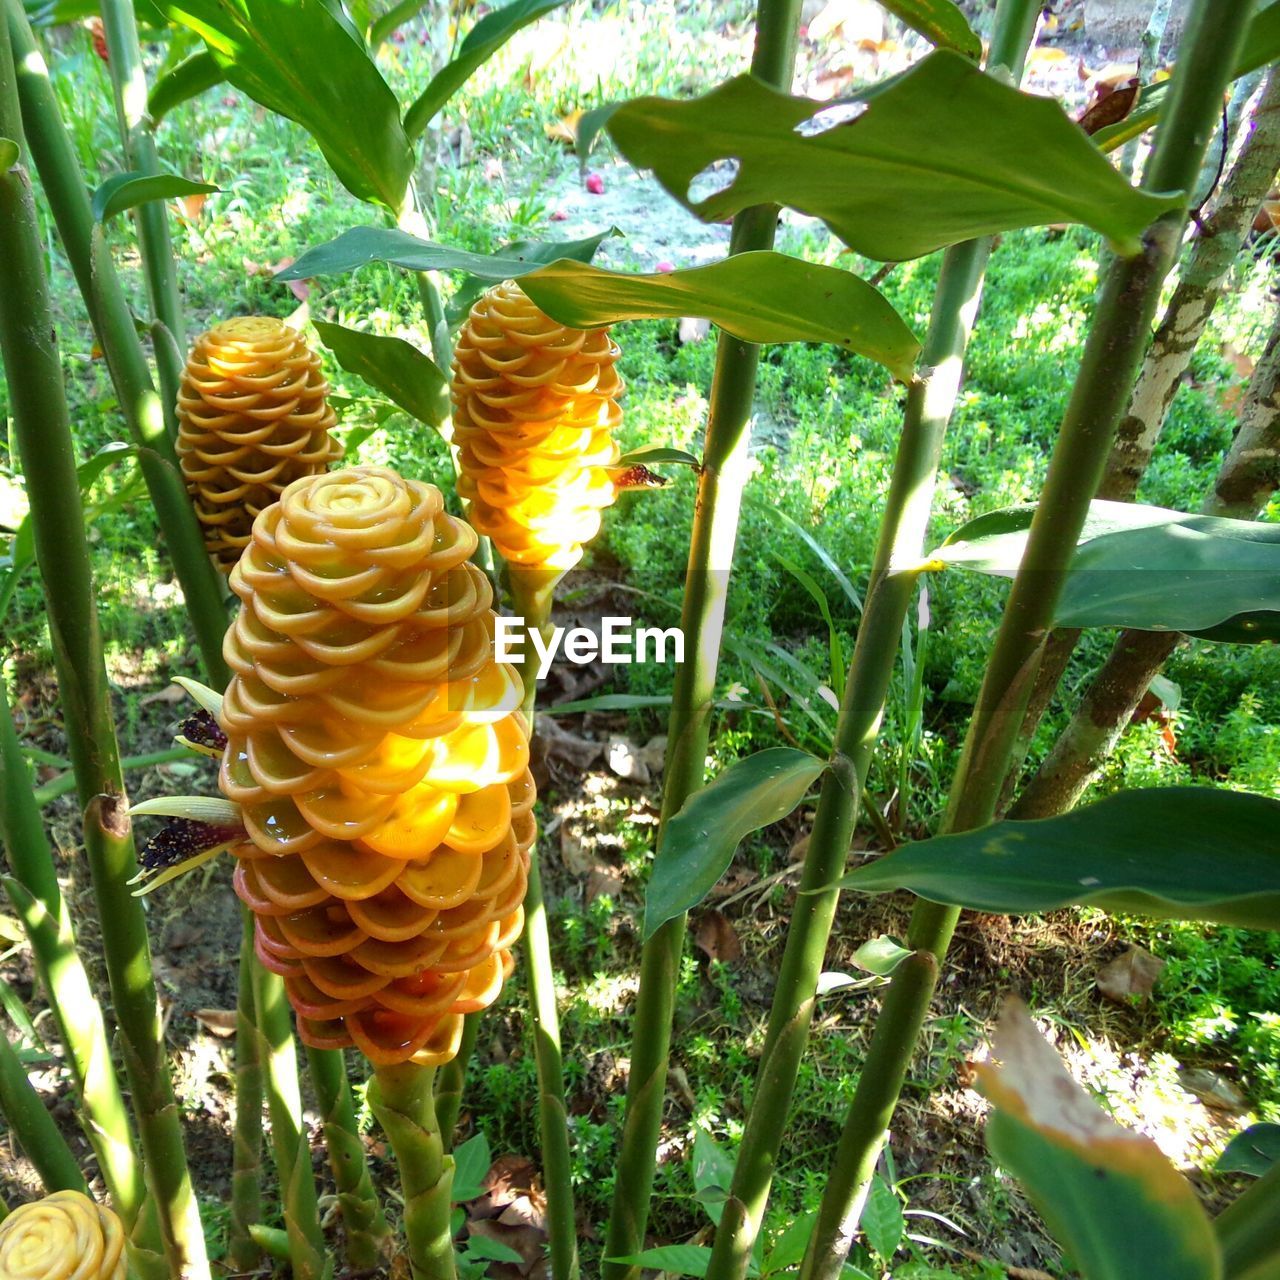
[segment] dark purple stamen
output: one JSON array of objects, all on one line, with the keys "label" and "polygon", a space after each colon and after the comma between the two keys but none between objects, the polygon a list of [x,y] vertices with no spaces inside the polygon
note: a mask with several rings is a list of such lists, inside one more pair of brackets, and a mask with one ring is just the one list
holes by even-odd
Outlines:
[{"label": "dark purple stamen", "polygon": [[184,720],[179,730],[179,735],[185,738],[194,745],[220,751],[226,747],[228,739],[211,713],[205,709],[200,709]]},{"label": "dark purple stamen", "polygon": [[165,870],[216,846],[245,838],[243,828],[174,817],[148,842],[141,854],[141,863],[144,869],[151,871]]}]

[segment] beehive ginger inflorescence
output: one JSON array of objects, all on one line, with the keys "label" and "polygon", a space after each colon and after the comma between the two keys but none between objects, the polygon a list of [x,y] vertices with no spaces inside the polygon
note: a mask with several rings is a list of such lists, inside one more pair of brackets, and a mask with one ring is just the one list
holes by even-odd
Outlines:
[{"label": "beehive ginger inflorescence", "polygon": [[249,541],[253,521],[293,480],[325,471],[343,452],[329,432],[336,422],[319,358],[297,331],[276,318],[249,316],[224,320],[200,336],[194,344],[182,375],[177,405],[179,424],[178,452],[183,475],[205,535],[206,546],[223,572],[229,572]]},{"label": "beehive ginger inflorescence", "polygon": [[229,582],[244,604],[227,636],[225,654],[234,673],[219,715],[227,738],[219,786],[241,809],[247,839],[235,846],[235,890],[255,916],[257,953],[265,967],[283,976],[304,1042],[317,1047],[358,1046],[375,1064],[444,1062],[455,1054],[463,1016],[495,1000],[511,964],[509,949],[519,933],[533,831],[533,794],[518,672],[493,658],[494,616],[488,579],[468,561],[477,540],[469,526],[445,513],[439,490],[380,467],[358,467],[296,481],[254,523],[252,538]]},{"label": "beehive ginger inflorescence", "polygon": [[16,1207],[0,1224],[0,1276],[7,1280],[126,1280],[125,1238],[122,1224],[112,1211],[96,1203],[80,1192],[65,1190]]},{"label": "beehive ginger inflorescence", "polygon": [[618,401],[624,387],[615,367],[620,352],[605,329],[585,331],[562,326],[543,313],[516,283],[509,281],[489,289],[472,308],[457,342],[453,367],[454,442],[459,450],[459,493],[470,502],[469,518],[510,564],[537,570],[566,571],[580,560],[583,545],[599,531],[602,512],[617,496],[610,469],[620,455],[612,434],[623,416]]}]

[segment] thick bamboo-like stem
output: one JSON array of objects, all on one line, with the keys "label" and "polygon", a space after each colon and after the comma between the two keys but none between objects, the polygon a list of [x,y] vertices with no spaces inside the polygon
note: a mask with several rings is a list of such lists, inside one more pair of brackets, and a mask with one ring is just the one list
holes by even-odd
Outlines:
[{"label": "thick bamboo-like stem", "polygon": [[[1079,800],[1124,732],[1153,680],[1183,639],[1178,633],[1125,630],[1118,636],[1104,664],[1095,675],[1067,725],[1010,812],[1021,820],[1045,817],[1067,811]],[[1257,365],[1241,410],[1241,426],[1201,508],[1206,515],[1242,519],[1254,519],[1280,484],[1280,308],[1266,347]]]},{"label": "thick bamboo-like stem", "polygon": [[[737,1158],[731,1190],[717,1229],[708,1280],[725,1280],[745,1276],[763,1220],[780,1143],[812,1017],[818,982],[839,894],[831,887],[844,867],[895,664],[902,627],[921,572],[925,539],[944,435],[959,391],[965,350],[977,315],[990,239],[953,246],[944,256],[919,372],[909,388],[901,437],[828,770],[824,779],[773,999],[754,1095]],[[1040,9],[1035,0],[1004,0],[998,11],[991,62],[1018,78]],[[910,964],[933,963],[933,958],[911,957]]]},{"label": "thick bamboo-like stem", "polygon": [[254,1012],[260,1034],[259,1051],[272,1086],[267,1091],[268,1112],[294,1280],[327,1280],[332,1270],[324,1249],[309,1142],[303,1119],[295,1043],[292,1035],[291,1014],[282,982],[257,964],[251,971]]},{"label": "thick bamboo-like stem", "polygon": [[[103,949],[148,1179],[157,1208],[164,1247],[173,1274],[186,1280],[209,1275],[204,1240],[185,1158],[180,1121],[161,1033],[143,909],[128,887],[136,867],[123,790],[87,544],[80,507],[76,460],[43,267],[44,256],[28,171],[21,162],[0,177],[0,258],[6,265],[6,287],[0,291],[0,345],[9,374],[13,424],[27,482],[38,566],[46,584],[49,624],[69,746],[85,818],[85,844],[103,929]],[[0,34],[0,133],[25,146],[7,24]]]},{"label": "thick bamboo-like stem", "polygon": [[360,1135],[344,1058],[341,1053],[308,1048],[306,1052],[309,1072],[317,1099],[344,1226],[347,1259],[353,1268],[361,1270],[374,1268],[381,1264],[387,1245],[389,1230],[372,1183],[364,1147]]},{"label": "thick bamboo-like stem", "polygon": [[1262,1265],[1268,1262],[1274,1268],[1280,1253],[1280,1164],[1275,1164],[1251,1185],[1214,1220],[1215,1232],[1222,1250],[1224,1280],[1262,1280],[1277,1272]]},{"label": "thick bamboo-like stem", "polygon": [[[1046,634],[1146,341],[1162,283],[1175,258],[1186,214],[1172,213],[1160,219],[1147,233],[1141,254],[1111,263],[1051,461],[1019,573],[1013,583],[969,729],[942,826],[945,831],[968,830],[990,822],[995,813]],[[814,1232],[800,1272],[802,1280],[835,1280],[843,1267],[879,1152],[936,984],[938,966],[922,961],[901,966],[891,982],[846,1122]],[[1209,0],[1197,0],[1190,14],[1172,88],[1143,183],[1151,191],[1187,190],[1198,172],[1248,16],[1248,5],[1223,8]],[[942,962],[959,916],[958,910],[919,900],[907,936],[908,948]]]},{"label": "thick bamboo-like stem", "polygon": [[[539,1122],[544,1180],[547,1197],[549,1251],[553,1280],[571,1280],[578,1275],[576,1228],[560,1030],[548,923],[536,839],[530,850],[530,864],[524,905],[525,923],[522,938],[539,1089]],[[544,632],[549,625],[555,583],[561,575],[554,571],[524,570],[512,564],[509,569],[514,607],[524,620],[527,633]],[[534,723],[538,670],[531,642],[526,635],[521,673],[524,685],[523,713],[531,729]]]},{"label": "thick bamboo-like stem", "polygon": [[53,857],[13,721],[4,686],[0,680],[0,833],[12,877],[5,877],[6,888],[31,942],[33,959],[62,1041],[80,1102],[85,1131],[95,1153],[115,1209],[131,1237],[145,1197],[145,1184],[132,1126],[112,1062],[102,1014],[77,951],[70,919],[59,887]]},{"label": "thick bamboo-like stem", "polygon": [[409,1063],[378,1068],[369,1087],[369,1104],[390,1142],[400,1173],[404,1202],[404,1221],[412,1280],[455,1280],[456,1268],[450,1226],[453,1158],[445,1153],[433,1106],[433,1069]]},{"label": "thick bamboo-like stem", "polygon": [[[686,660],[675,673],[659,831],[702,786],[730,574],[746,475],[759,347],[720,332],[685,582],[681,627],[686,640]],[[664,1106],[676,992],[688,918],[683,915],[664,924],[644,945],[633,1025],[626,1108],[602,1271],[603,1280],[638,1280],[640,1267],[608,1259],[633,1256],[643,1249]],[[786,92],[792,87],[800,0],[758,0],[756,40],[750,72],[765,82]],[[772,205],[746,208],[734,218],[729,253],[770,249],[774,239],[779,208]]]},{"label": "thick bamboo-like stem", "polygon": [[[1187,252],[1180,277],[1145,356],[1110,453],[1097,496],[1118,501],[1132,501],[1148,465],[1171,404],[1194,351],[1214,309],[1258,207],[1273,182],[1280,163],[1280,71],[1272,69],[1245,124],[1245,136],[1212,207],[1201,222]],[[1012,770],[1006,790],[1011,790],[1035,732],[1066,671],[1081,633],[1063,628],[1051,636],[1038,671],[1015,754],[1016,769]]]},{"label": "thick bamboo-like stem", "polygon": [[36,1170],[47,1192],[74,1190],[87,1194],[87,1185],[75,1157],[60,1133],[49,1111],[29,1080],[26,1071],[7,1037],[0,1031],[0,1110],[9,1129]]},{"label": "thick bamboo-like stem", "polygon": [[[147,113],[148,91],[132,0],[102,0],[101,8],[119,129],[126,160],[130,168],[148,175],[162,171]],[[149,201],[135,209],[135,221],[152,312],[173,338],[179,353],[185,346],[185,324],[165,201]],[[154,349],[167,426],[175,439],[177,430],[176,402],[182,365],[181,357],[174,361],[174,347],[158,339]]]},{"label": "thick bamboo-like stem", "polygon": [[260,1261],[260,1248],[249,1229],[262,1218],[262,1115],[264,1103],[264,1082],[261,1039],[258,1034],[253,985],[245,959],[253,957],[254,922],[250,913],[242,911],[241,967],[238,986],[235,1054],[235,1121],[233,1133],[233,1158],[227,1262],[237,1272],[252,1270]]}]

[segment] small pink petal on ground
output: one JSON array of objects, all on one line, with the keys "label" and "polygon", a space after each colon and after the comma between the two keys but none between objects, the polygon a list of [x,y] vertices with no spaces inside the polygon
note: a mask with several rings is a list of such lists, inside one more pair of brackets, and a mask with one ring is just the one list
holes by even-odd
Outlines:
[{"label": "small pink petal on ground", "polygon": [[603,178],[599,173],[592,172],[588,175],[585,182],[585,185],[588,192],[594,195],[600,195],[604,194],[605,186]]}]

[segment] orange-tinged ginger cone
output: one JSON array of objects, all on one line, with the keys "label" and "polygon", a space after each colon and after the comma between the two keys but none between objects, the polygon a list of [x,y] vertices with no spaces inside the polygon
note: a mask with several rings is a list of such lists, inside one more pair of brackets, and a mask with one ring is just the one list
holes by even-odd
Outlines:
[{"label": "orange-tinged ginger cone", "polygon": [[256,917],[256,950],[265,967],[283,976],[304,1042],[316,1047],[358,1046],[373,1063],[439,1065],[456,1053],[463,1015],[492,1003],[512,965],[510,950],[522,927],[534,803],[519,674],[493,658],[494,616],[488,579],[468,561],[478,541],[469,525],[446,514],[439,490],[380,467],[357,467],[295,481],[259,518],[229,584],[244,603],[223,650],[234,674],[221,705],[220,723],[227,736],[219,782],[225,797],[239,804],[248,840],[236,845],[235,890]]},{"label": "orange-tinged ginger cone", "polygon": [[38,1201],[22,1204],[0,1223],[0,1276],[7,1280],[126,1280],[125,1237],[122,1225],[113,1212],[75,1191],[61,1191]]},{"label": "orange-tinged ginger cone", "polygon": [[615,367],[620,352],[605,328],[583,332],[557,323],[540,310],[516,283],[509,281],[489,289],[472,308],[457,341],[453,366],[454,443],[459,451],[459,494],[469,501],[472,524],[489,537],[512,568],[556,578],[579,562],[583,545],[599,531],[602,510],[613,502],[617,493],[610,470],[620,455],[612,434],[623,416],[618,401],[624,387]]},{"label": "orange-tinged ginger cone", "polygon": [[327,400],[329,388],[318,358],[299,333],[278,319],[250,315],[222,321],[196,339],[183,372],[178,397],[179,436],[177,446],[183,475],[205,534],[206,545],[222,571],[229,572],[248,543],[253,522],[297,478],[322,473],[343,454],[340,444],[328,434],[337,419]]}]

